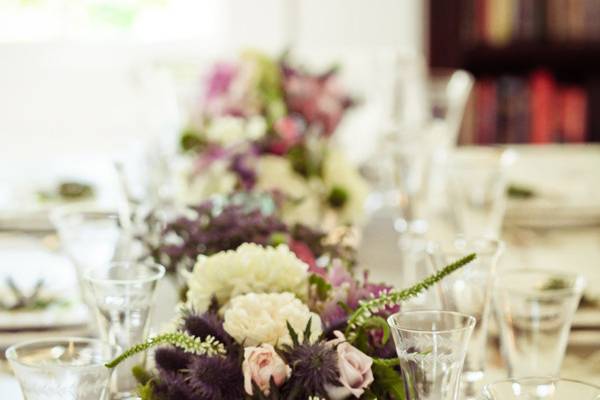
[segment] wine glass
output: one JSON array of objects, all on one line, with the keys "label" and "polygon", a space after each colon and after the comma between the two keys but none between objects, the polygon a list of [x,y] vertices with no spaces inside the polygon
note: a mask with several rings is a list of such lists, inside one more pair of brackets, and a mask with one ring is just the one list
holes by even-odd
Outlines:
[{"label": "wine glass", "polygon": [[496,282],[494,290],[494,301],[499,323],[502,350],[508,365],[508,373],[510,377],[518,377],[538,375],[558,376],[567,345],[571,324],[585,285],[584,277],[576,274],[542,269],[523,269],[503,272]]},{"label": "wine glass", "polygon": [[[86,271],[84,278],[88,284],[94,300],[96,314],[101,336],[110,343],[126,349],[145,340],[148,334],[155,290],[158,282],[165,275],[165,268],[157,264],[129,262],[114,262],[105,267],[97,267]],[[145,362],[144,354],[140,354],[125,361],[118,367],[114,377],[113,390],[116,398],[129,398],[135,391],[137,384],[130,371],[132,367]]]}]

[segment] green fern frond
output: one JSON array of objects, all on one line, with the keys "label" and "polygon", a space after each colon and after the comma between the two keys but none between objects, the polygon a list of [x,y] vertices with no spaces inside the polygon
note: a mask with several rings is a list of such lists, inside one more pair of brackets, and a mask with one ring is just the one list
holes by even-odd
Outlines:
[{"label": "green fern frond", "polygon": [[184,350],[184,351],[200,355],[224,355],[226,352],[224,345],[212,336],[207,336],[204,341],[197,337],[189,335],[186,333],[178,331],[179,332],[168,333],[162,334],[149,339],[145,342],[135,345],[127,350],[110,362],[104,365],[109,368],[113,368],[126,359],[136,354],[147,350],[153,347],[164,344],[169,344],[175,346]]},{"label": "green fern frond", "polygon": [[473,253],[462,258],[453,263],[448,265],[441,270],[409,288],[401,290],[394,290],[383,293],[378,297],[371,299],[361,301],[359,306],[350,316],[348,320],[348,327],[346,331],[346,337],[353,341],[358,328],[364,324],[372,315],[388,307],[394,306],[410,298],[414,297],[443,279],[448,275],[474,260],[477,256]]}]

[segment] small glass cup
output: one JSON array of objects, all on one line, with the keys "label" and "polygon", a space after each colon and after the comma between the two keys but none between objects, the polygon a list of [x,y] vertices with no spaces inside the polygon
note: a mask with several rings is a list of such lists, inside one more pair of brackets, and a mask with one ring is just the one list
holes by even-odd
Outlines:
[{"label": "small glass cup", "polygon": [[82,299],[91,305],[89,296],[85,293],[82,276],[84,271],[92,267],[107,265],[111,261],[118,256],[119,248],[123,248],[124,235],[120,226],[119,219],[115,213],[82,208],[78,206],[70,205],[56,208],[51,214],[51,219],[58,233],[63,248],[74,265],[81,292]]},{"label": "small glass cup", "polygon": [[505,244],[498,240],[481,237],[473,238],[459,237],[450,242],[429,242],[428,253],[437,270],[471,253],[476,253],[477,257],[475,260],[449,276],[439,285],[442,289],[442,301],[444,309],[451,310],[473,315],[477,320],[469,345],[463,371],[463,392],[468,397],[474,397],[479,389],[474,386],[482,379],[485,371],[488,325],[496,266]]},{"label": "small glass cup", "polygon": [[110,378],[113,371],[104,365],[119,354],[120,348],[102,341],[94,339],[78,338],[71,337],[36,340],[17,344],[6,350],[6,356],[16,376],[26,400],[103,400],[108,399]]},{"label": "small glass cup", "polygon": [[[107,267],[92,268],[86,272],[84,278],[88,284],[94,299],[97,319],[102,337],[110,343],[126,349],[145,340],[148,334],[155,290],[158,282],[165,275],[165,267],[156,264],[129,262],[113,262]],[[115,398],[129,398],[135,391],[137,384],[130,371],[132,367],[139,364],[143,365],[145,361],[144,353],[129,359],[120,364],[113,378],[113,392],[116,393]]]},{"label": "small glass cup", "polygon": [[500,234],[506,206],[505,192],[506,186],[505,169],[515,158],[513,151],[501,151],[491,148],[486,150],[480,149],[476,152],[463,151],[454,155],[448,168],[448,191],[455,223],[458,233],[470,237],[483,236],[498,238]]},{"label": "small glass cup", "polygon": [[494,290],[494,301],[499,323],[502,350],[507,362],[509,377],[518,377],[538,375],[549,376],[558,376],[567,345],[571,324],[585,285],[585,279],[580,275],[541,269],[525,269],[503,272],[496,282]]},{"label": "small glass cup", "polygon": [[461,373],[469,340],[476,321],[474,317],[456,312],[444,311],[409,311],[394,314],[387,319],[395,342],[404,381],[405,397],[409,399],[421,399],[454,400],[458,399]]},{"label": "small glass cup", "polygon": [[492,383],[485,386],[482,393],[483,400],[568,400],[574,399],[583,400],[600,400],[600,387],[578,381],[548,377],[531,377],[529,378],[510,379]]}]

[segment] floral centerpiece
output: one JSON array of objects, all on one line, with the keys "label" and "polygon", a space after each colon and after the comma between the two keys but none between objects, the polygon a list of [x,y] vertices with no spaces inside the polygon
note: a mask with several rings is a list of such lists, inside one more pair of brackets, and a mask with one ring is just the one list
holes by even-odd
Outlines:
[{"label": "floral centerpiece", "polygon": [[178,190],[180,201],[187,204],[195,204],[214,194],[228,194],[238,190],[276,192],[285,200],[284,217],[287,222],[301,222],[314,226],[330,221],[330,225],[354,224],[360,221],[367,187],[357,170],[341,152],[332,148],[330,140],[345,113],[353,105],[353,99],[341,88],[335,68],[316,75],[294,66],[284,57],[278,61],[260,53],[245,52],[234,62],[217,64],[208,75],[204,93],[200,96],[199,107],[192,111],[189,124],[181,136],[181,149],[193,156],[182,159],[178,166]]},{"label": "floral centerpiece", "polygon": [[356,262],[355,251],[356,233],[350,228],[339,227],[326,234],[324,231],[299,223],[287,223],[282,219],[280,199],[269,193],[256,193],[238,192],[225,196],[213,196],[198,205],[175,211],[166,222],[157,222],[158,216],[154,214],[150,215],[146,225],[156,227],[153,232],[145,231],[138,235],[146,250],[144,254],[150,256],[152,260],[166,266],[167,271],[173,272],[191,270],[200,255],[211,255],[228,250],[234,250],[244,243],[254,243],[266,246],[276,246],[284,243],[297,257],[308,265],[311,272],[321,271],[335,263],[351,268]]},{"label": "floral centerpiece", "polygon": [[154,366],[150,371],[137,366],[133,372],[140,382],[139,393],[144,400],[314,399],[403,399],[403,383],[385,317],[398,310],[402,301],[418,294],[473,259],[474,255],[467,256],[410,288],[398,291],[386,285],[370,283],[367,274],[359,279],[342,263],[333,263],[326,268],[312,269],[284,244],[264,246],[256,243],[244,243],[235,249],[220,251],[208,256],[199,256],[193,270],[188,276],[187,301],[178,314],[174,329],[127,350],[106,366],[113,367],[133,354],[158,346],[154,353]]}]

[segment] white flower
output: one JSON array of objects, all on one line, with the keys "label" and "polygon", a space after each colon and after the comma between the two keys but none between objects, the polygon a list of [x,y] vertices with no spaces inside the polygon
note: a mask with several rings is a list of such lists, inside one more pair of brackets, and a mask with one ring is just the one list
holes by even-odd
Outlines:
[{"label": "white flower", "polygon": [[244,243],[235,250],[223,251],[208,257],[204,256],[199,256],[193,271],[188,277],[188,302],[196,310],[202,312],[208,308],[211,298],[215,296],[220,305],[225,305],[232,297],[250,292],[264,293],[289,291],[301,298],[307,297],[308,266],[300,260],[284,244],[277,247],[265,247],[252,243]]},{"label": "white flower", "polygon": [[292,224],[297,222],[301,222],[307,225],[315,226],[319,224],[322,211],[322,204],[320,200],[321,184],[317,179],[308,180],[294,171],[289,160],[283,157],[269,155],[260,157],[257,166],[257,177],[256,190],[267,191],[277,190],[285,195],[291,201],[284,206],[283,215],[285,221]]},{"label": "white flower", "polygon": [[228,194],[233,192],[238,178],[229,169],[228,163],[223,160],[216,160],[211,163],[201,172],[195,171],[194,160],[186,158],[180,158],[175,165],[175,189],[177,202],[181,204],[196,204],[215,194]]},{"label": "white flower", "polygon": [[347,196],[345,202],[338,212],[340,218],[339,222],[346,223],[355,223],[360,222],[364,215],[364,204],[369,190],[366,181],[362,178],[357,169],[352,163],[350,163],[342,153],[334,150],[329,150],[323,166],[323,180],[328,193],[337,188],[343,190]]},{"label": "white flower", "polygon": [[299,340],[303,340],[303,332],[310,319],[311,323],[311,342],[316,341],[322,332],[321,318],[316,314],[311,312],[307,306],[290,292],[283,293],[272,293],[264,294],[251,293],[233,298],[224,314],[224,328],[238,343],[242,343],[247,346],[255,346],[265,343],[274,345],[293,344],[287,328],[286,321],[298,334]]},{"label": "white flower", "polygon": [[213,119],[206,130],[206,138],[211,142],[220,144],[226,147],[240,143],[249,140],[257,140],[261,138],[265,135],[267,127],[264,118],[260,116],[255,116],[248,119],[239,117],[229,116],[224,116]]}]

